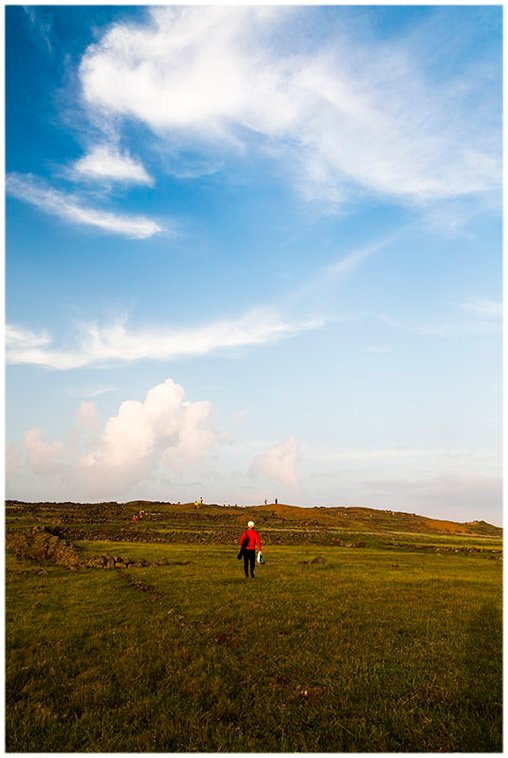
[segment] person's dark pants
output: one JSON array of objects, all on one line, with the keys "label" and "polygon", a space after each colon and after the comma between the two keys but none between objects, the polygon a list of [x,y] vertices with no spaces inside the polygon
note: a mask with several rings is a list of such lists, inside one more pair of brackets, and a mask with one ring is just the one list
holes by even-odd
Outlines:
[{"label": "person's dark pants", "polygon": [[249,564],[250,566],[250,573],[251,577],[254,577],[255,555],[255,549],[249,550],[246,549],[243,554],[244,562],[244,572],[246,577],[250,576],[249,575]]}]

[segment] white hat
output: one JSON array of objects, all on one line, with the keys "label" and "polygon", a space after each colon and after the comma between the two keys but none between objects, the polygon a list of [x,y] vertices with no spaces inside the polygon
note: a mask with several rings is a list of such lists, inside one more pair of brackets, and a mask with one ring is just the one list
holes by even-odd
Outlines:
[{"label": "white hat", "polygon": [[255,524],[254,523],[253,521],[249,521],[247,525],[249,528],[253,528]]}]

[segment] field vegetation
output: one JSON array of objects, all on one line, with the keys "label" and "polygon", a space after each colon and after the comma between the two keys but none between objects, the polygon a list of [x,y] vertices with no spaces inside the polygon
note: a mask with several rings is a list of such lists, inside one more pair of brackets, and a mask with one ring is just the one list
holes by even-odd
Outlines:
[{"label": "field vegetation", "polygon": [[[309,516],[283,525],[257,519],[267,564],[256,567],[256,580],[246,580],[236,559],[238,531],[249,515],[244,508],[235,530],[229,521],[235,509],[226,509],[221,536],[235,534],[228,544],[205,537],[194,542],[196,531],[214,535],[221,530],[220,518],[213,512],[214,524],[198,509],[163,511],[163,505],[152,508],[164,518],[150,520],[151,505],[142,523],[125,522],[133,507],[113,504],[102,520],[89,521],[90,510],[68,505],[65,517],[60,506],[16,506],[14,520],[7,516],[7,536],[47,524],[63,540],[76,528],[82,533],[101,535],[104,526],[121,539],[74,539],[75,548],[85,566],[103,554],[122,556],[130,566],[122,569],[68,568],[48,559],[31,559],[9,549],[6,560],[6,738],[10,752],[502,752],[502,647],[500,531],[489,534],[378,530],[378,545],[372,545],[374,532],[350,532],[323,525],[323,541],[340,538],[341,544],[306,544]],[[158,541],[163,534],[191,534],[191,542]],[[128,539],[134,525],[145,539]],[[365,546],[353,548],[352,536]],[[420,550],[422,544],[441,550]]]}]

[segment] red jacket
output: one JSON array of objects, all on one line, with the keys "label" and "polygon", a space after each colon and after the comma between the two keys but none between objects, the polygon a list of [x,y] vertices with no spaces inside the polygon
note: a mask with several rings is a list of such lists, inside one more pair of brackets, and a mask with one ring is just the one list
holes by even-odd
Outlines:
[{"label": "red jacket", "polygon": [[257,546],[259,551],[263,550],[262,549],[260,539],[258,533],[254,530],[249,528],[244,531],[241,536],[239,541],[240,547],[246,536],[248,539],[245,549],[252,550]]}]

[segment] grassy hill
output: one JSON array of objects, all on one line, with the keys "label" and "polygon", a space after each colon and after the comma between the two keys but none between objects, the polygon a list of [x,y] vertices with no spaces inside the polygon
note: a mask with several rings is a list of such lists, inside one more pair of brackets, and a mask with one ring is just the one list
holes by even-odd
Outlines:
[{"label": "grassy hill", "polygon": [[[212,504],[169,503],[136,500],[125,503],[25,503],[17,501],[6,501],[6,532],[43,525],[57,530],[58,535],[69,540],[166,543],[181,544],[198,543],[235,545],[248,520],[253,519],[264,545],[312,545],[422,550],[466,550],[501,555],[502,529],[481,521],[458,523],[388,510],[354,507],[318,507],[306,508],[284,504],[255,505],[246,507]],[[143,509],[144,519],[134,523],[131,516]]]},{"label": "grassy hill", "polygon": [[40,502],[36,503],[8,500],[6,504],[6,519],[14,521],[21,516],[38,520],[42,517],[85,520],[96,519],[101,522],[105,519],[122,521],[142,509],[154,520],[166,517],[179,518],[184,517],[190,523],[206,521],[206,517],[220,518],[224,525],[242,524],[251,518],[266,526],[277,525],[318,526],[371,531],[390,531],[501,537],[502,529],[482,521],[460,523],[402,512],[362,507],[302,507],[285,504],[274,504],[245,506],[209,504],[179,503],[139,500],[122,503],[110,502],[93,504],[68,502],[62,503]]}]

